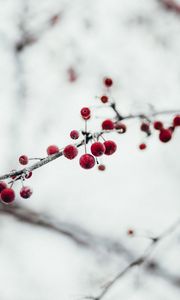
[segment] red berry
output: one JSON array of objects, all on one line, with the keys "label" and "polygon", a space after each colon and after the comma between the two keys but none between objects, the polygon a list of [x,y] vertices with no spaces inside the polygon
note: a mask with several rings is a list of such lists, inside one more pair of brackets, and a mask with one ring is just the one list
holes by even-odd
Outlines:
[{"label": "red berry", "polygon": [[75,140],[79,138],[79,132],[76,130],[72,130],[70,133],[70,137]]},{"label": "red berry", "polygon": [[112,120],[108,119],[107,119],[103,121],[102,125],[102,129],[105,130],[113,130],[114,128],[114,124]]},{"label": "red berry", "polygon": [[111,155],[116,151],[117,147],[116,143],[113,141],[109,140],[104,142],[105,150],[105,154],[107,155]]},{"label": "red berry", "polygon": [[1,193],[1,198],[2,202],[7,203],[5,204],[9,204],[13,202],[15,198],[15,193],[13,189],[9,188],[5,188]]},{"label": "red berry", "polygon": [[154,127],[154,129],[159,130],[163,129],[163,123],[159,121],[155,121],[153,125]]},{"label": "red berry", "polygon": [[107,87],[111,87],[113,84],[113,80],[112,79],[107,77],[107,78],[104,79],[104,85]]},{"label": "red berry", "polygon": [[172,136],[172,131],[168,129],[162,129],[160,132],[159,137],[160,141],[165,143],[171,140]]},{"label": "red berry", "polygon": [[139,149],[141,150],[145,150],[147,147],[148,146],[144,143],[143,143],[139,145]]},{"label": "red berry", "polygon": [[180,126],[180,115],[176,115],[173,120],[173,123],[174,127]]},{"label": "red berry", "polygon": [[27,172],[27,174],[25,176],[26,179],[29,179],[32,175],[32,171],[31,171]]},{"label": "red berry", "polygon": [[141,128],[141,131],[148,133],[150,128],[150,127],[149,123],[147,123],[143,122],[141,125],[140,130]]},{"label": "red berry", "polygon": [[2,181],[0,181],[0,194],[6,187],[7,189],[7,185],[6,182]]},{"label": "red berry", "polygon": [[105,171],[106,168],[105,165],[101,164],[99,165],[98,166],[98,170],[101,171]]},{"label": "red berry", "polygon": [[28,163],[29,159],[28,158],[26,155],[23,155],[19,157],[19,163],[23,165],[29,164]]},{"label": "red berry", "polygon": [[127,129],[125,124],[124,124],[120,122],[119,122],[115,124],[115,128],[118,132],[119,133],[125,133]]},{"label": "red berry", "polygon": [[78,151],[77,147],[76,147],[73,145],[68,145],[64,148],[63,152],[64,156],[68,159],[72,160],[73,159],[78,155]]},{"label": "red berry", "polygon": [[84,120],[88,120],[90,118],[91,112],[89,108],[87,107],[83,107],[80,112],[82,117]]},{"label": "red berry", "polygon": [[27,186],[25,186],[21,188],[20,192],[20,196],[25,199],[29,198],[29,196],[30,198],[33,192],[31,188]]},{"label": "red berry", "polygon": [[105,147],[104,144],[103,144],[99,142],[96,142],[92,144],[91,147],[91,152],[94,156],[98,157],[103,155],[105,151]]},{"label": "red berry", "polygon": [[81,156],[79,162],[81,167],[85,169],[89,169],[93,168],[95,164],[95,160],[93,156],[90,154],[85,154]]},{"label": "red berry", "polygon": [[108,101],[108,97],[105,95],[103,95],[103,97],[102,95],[100,99],[102,103],[107,103]]},{"label": "red berry", "polygon": [[50,145],[47,149],[47,153],[48,155],[52,155],[59,152],[59,150],[58,146],[54,145]]}]

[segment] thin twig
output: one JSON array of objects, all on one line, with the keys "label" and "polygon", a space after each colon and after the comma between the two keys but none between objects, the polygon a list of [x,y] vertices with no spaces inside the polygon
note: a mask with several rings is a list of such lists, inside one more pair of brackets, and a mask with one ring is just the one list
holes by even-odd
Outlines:
[{"label": "thin twig", "polygon": [[[21,178],[22,175],[26,175],[28,172],[33,171],[49,163],[62,156],[63,156],[63,151],[59,151],[58,153],[51,155],[48,156],[44,158],[30,166],[29,167],[14,171],[12,171],[1,176],[0,175],[0,180],[4,180],[5,179],[13,177],[11,176],[15,176],[17,177],[16,180],[22,179]],[[113,131],[99,131],[101,132],[93,133],[86,133],[85,137],[81,142],[74,144],[76,147],[80,147],[86,143],[87,143],[93,139],[95,135],[96,136],[100,136],[104,133],[109,133]],[[180,111],[180,109],[176,109],[178,110],[166,110],[155,112],[150,113],[148,116],[148,118],[153,117],[159,115],[170,114],[179,113]],[[132,114],[125,116],[121,116],[121,120],[132,119],[141,118],[146,117],[145,114],[139,113],[141,114],[136,114],[132,115]],[[118,115],[116,111],[116,119],[119,118],[120,113]]]},{"label": "thin twig", "polygon": [[91,296],[86,297],[89,299],[97,300],[101,300],[112,288],[126,273],[136,266],[139,266],[145,263],[154,249],[155,249],[160,242],[161,241],[173,232],[180,224],[180,219],[178,219],[174,224],[167,229],[158,237],[152,240],[151,243],[143,254],[144,255],[142,255],[133,261],[121,271],[118,273],[116,275],[113,279],[106,284],[99,295],[95,297]]}]

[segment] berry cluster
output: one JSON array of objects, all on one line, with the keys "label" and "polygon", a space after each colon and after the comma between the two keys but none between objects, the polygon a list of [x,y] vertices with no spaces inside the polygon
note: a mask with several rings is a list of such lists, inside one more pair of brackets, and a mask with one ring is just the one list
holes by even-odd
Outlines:
[{"label": "berry cluster", "polygon": [[[10,176],[11,180],[8,184],[4,181],[0,181],[0,199],[2,203],[7,204],[11,204],[15,199],[15,192],[13,188],[14,182],[20,179],[21,179],[22,186],[19,193],[20,197],[25,199],[29,198],[32,194],[33,193],[32,189],[28,186],[24,186],[24,181],[32,176],[32,172],[27,170],[26,173],[20,176],[19,177],[14,175]],[[25,155],[21,155],[19,158],[19,163],[22,165],[27,165],[29,161],[29,158]],[[12,170],[12,172],[15,172],[17,170]]]},{"label": "berry cluster", "polygon": [[[75,159],[78,155],[78,147],[84,146],[84,152],[79,159],[79,165],[84,169],[92,169],[96,164],[99,171],[105,171],[106,167],[102,162],[103,156],[111,156],[116,152],[117,148],[116,142],[110,139],[106,140],[104,136],[107,133],[115,132],[118,134],[124,134],[127,130],[127,124],[124,123],[125,120],[131,118],[140,118],[140,131],[145,134],[145,139],[152,135],[153,132],[158,132],[159,140],[163,143],[170,142],[177,127],[180,127],[180,115],[176,114],[171,122],[168,126],[161,121],[151,118],[141,114],[135,116],[131,115],[127,116],[122,116],[116,108],[116,106],[111,97],[111,89],[113,85],[113,80],[107,77],[103,79],[104,91],[102,96],[98,97],[102,104],[114,111],[115,116],[112,120],[108,118],[102,121],[100,131],[93,133],[88,130],[88,122],[92,116],[92,109],[88,107],[83,107],[80,111],[80,115],[85,125],[85,129],[80,132],[76,130],[72,130],[70,133],[70,138],[76,142],[76,144],[70,144],[61,149],[56,145],[53,144],[48,146],[46,150],[47,157],[43,158],[30,158],[26,155],[21,155],[19,158],[19,162],[24,168],[19,171],[13,170],[7,175],[0,177],[0,179],[10,178],[10,182],[0,181],[0,199],[2,203],[11,204],[15,199],[14,183],[20,180],[22,185],[19,194],[21,198],[28,199],[32,194],[32,190],[29,186],[24,186],[24,182],[32,176],[32,170],[36,169],[49,162],[61,156],[71,160]],[[141,150],[145,150],[148,144],[144,141],[137,146]],[[28,167],[27,166],[31,160],[38,160],[38,162]],[[78,140],[81,136],[82,138],[79,143]],[[91,141],[91,146],[88,145]],[[157,112],[154,116],[159,114]]]},{"label": "berry cluster", "polygon": [[[150,120],[143,121],[140,126],[140,130],[144,132],[146,134],[146,138],[147,137],[151,135],[153,130],[155,130],[159,132],[158,136],[160,141],[163,143],[167,143],[168,142],[172,139],[175,129],[180,126],[180,115],[176,115],[173,119],[171,124],[168,124],[170,125],[165,127],[165,126],[162,121],[156,120],[153,122]],[[147,144],[146,143],[141,143],[139,146],[140,151],[141,150],[145,150],[147,148]]]}]

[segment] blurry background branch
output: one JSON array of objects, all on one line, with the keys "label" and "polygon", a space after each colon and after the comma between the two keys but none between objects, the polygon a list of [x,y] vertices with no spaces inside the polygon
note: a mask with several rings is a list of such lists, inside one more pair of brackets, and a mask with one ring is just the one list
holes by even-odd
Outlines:
[{"label": "blurry background branch", "polygon": [[125,246],[123,242],[112,238],[106,237],[91,233],[79,226],[69,222],[62,222],[49,215],[44,214],[36,212],[33,210],[26,207],[15,204],[11,207],[0,204],[0,214],[3,215],[11,216],[19,221],[35,226],[39,226],[45,229],[51,230],[60,234],[67,238],[78,246],[91,251],[95,253],[99,253],[109,257],[112,260],[114,256],[118,257],[122,257],[129,263],[127,267],[122,271],[116,275],[114,279],[109,282],[104,288],[101,293],[98,297],[86,297],[91,299],[100,300],[105,296],[118,280],[134,267],[144,264],[144,268],[149,274],[157,277],[163,279],[169,283],[179,288],[180,288],[180,277],[172,273],[168,270],[164,268],[156,261],[148,258],[154,249],[160,242],[162,240],[173,232],[179,225],[180,221],[178,220],[158,237],[150,238],[147,237],[151,242],[147,249],[143,255],[135,259],[135,255],[132,250]]},{"label": "blurry background branch", "polygon": [[[117,282],[136,266],[140,266],[148,262],[149,257],[157,246],[159,245],[161,241],[174,232],[180,224],[180,219],[178,219],[175,223],[166,230],[160,235],[158,237],[152,238],[150,245],[148,247],[142,255],[127,265],[123,270],[116,274],[114,278],[107,283],[102,289],[101,293],[99,295],[95,297],[91,296],[86,297],[86,299],[100,300],[104,298],[107,294]],[[166,278],[170,277],[172,282],[177,285],[179,286],[180,282],[180,278],[176,279],[178,278],[172,280],[172,277],[168,274],[164,272],[157,271],[154,263],[154,266],[150,268],[151,270],[155,269],[158,275],[163,274],[163,277]]]}]

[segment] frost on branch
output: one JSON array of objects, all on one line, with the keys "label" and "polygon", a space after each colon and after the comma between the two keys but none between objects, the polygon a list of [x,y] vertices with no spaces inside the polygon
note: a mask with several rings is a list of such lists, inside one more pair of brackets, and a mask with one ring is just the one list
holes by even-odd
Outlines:
[{"label": "frost on branch", "polygon": [[[140,113],[135,115],[131,114],[125,116],[121,114],[111,96],[111,88],[113,85],[113,81],[110,77],[103,78],[104,93],[97,98],[99,102],[114,112],[114,118],[111,119],[107,118],[100,124],[101,129],[94,132],[89,131],[88,122],[93,116],[92,111],[96,108],[83,107],[80,112],[80,115],[85,126],[85,129],[81,132],[75,129],[70,132],[70,138],[78,141],[74,144],[70,144],[61,149],[56,145],[49,145],[46,150],[47,156],[44,158],[31,158],[24,154],[19,157],[19,163],[25,168],[18,170],[14,170],[4,175],[0,176],[0,190],[1,202],[5,204],[10,204],[15,200],[15,196],[14,186],[17,181],[21,181],[22,186],[19,193],[21,198],[28,199],[33,193],[32,188],[24,183],[32,176],[33,171],[62,156],[70,160],[75,159],[78,155],[78,147],[84,147],[84,154],[79,157],[79,165],[84,169],[88,170],[97,166],[97,170],[101,171],[105,171],[106,167],[103,163],[103,155],[109,156],[114,154],[117,150],[117,145],[115,141],[106,136],[113,132],[120,134],[125,134],[128,130],[128,126],[125,122],[129,119],[140,119],[140,134],[144,136],[144,141],[139,144],[137,148],[141,151],[147,150],[147,145],[148,137],[153,134],[157,135],[160,142],[167,143],[173,138],[174,133],[180,125],[180,110],[160,111],[153,111],[148,114]],[[161,116],[165,114],[171,115],[165,124],[161,121]],[[30,164],[31,161],[37,161],[33,164]],[[1,180],[11,179],[7,182]]]}]

